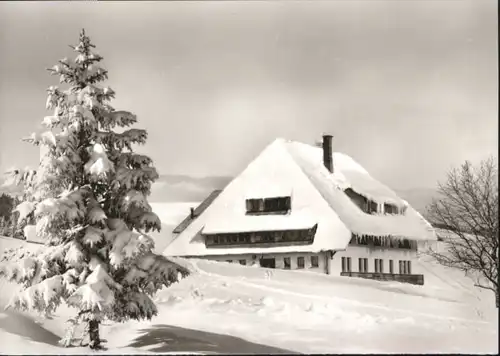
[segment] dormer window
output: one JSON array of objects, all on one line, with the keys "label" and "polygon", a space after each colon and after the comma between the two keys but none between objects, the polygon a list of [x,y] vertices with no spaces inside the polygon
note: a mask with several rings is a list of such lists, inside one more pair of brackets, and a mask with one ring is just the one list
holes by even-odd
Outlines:
[{"label": "dormer window", "polygon": [[367,198],[364,196],[356,192],[352,188],[348,188],[343,191],[351,200],[354,204],[358,206],[362,211],[368,214],[374,214],[381,213],[383,208],[384,214],[399,215],[404,215],[406,211],[406,206],[400,207],[393,204],[388,203],[384,203],[380,205],[376,202]]},{"label": "dormer window", "polygon": [[384,212],[387,214],[397,214],[397,207],[391,204],[385,203],[384,204]]},{"label": "dormer window", "polygon": [[395,214],[404,215],[406,211],[406,207],[399,207],[395,205],[392,204],[384,203],[384,213],[387,214]]},{"label": "dormer window", "polygon": [[375,201],[367,199],[367,198],[351,189],[352,188],[348,188],[344,190],[344,192],[351,200],[354,203],[364,212],[370,214],[376,214],[378,211],[378,205]]},{"label": "dormer window", "polygon": [[274,197],[254,199],[246,199],[246,213],[259,215],[260,214],[284,214],[288,213],[291,209],[291,196],[285,197]]},{"label": "dormer window", "polygon": [[376,202],[369,200],[367,204],[367,210],[366,212],[370,214],[374,214],[377,213],[378,209],[378,204]]}]

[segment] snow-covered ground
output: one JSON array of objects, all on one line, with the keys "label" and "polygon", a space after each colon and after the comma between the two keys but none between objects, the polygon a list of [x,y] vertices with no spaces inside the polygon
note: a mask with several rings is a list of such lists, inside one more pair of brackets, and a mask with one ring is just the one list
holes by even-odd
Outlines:
[{"label": "snow-covered ground", "polygon": [[[162,290],[156,297],[160,314],[151,321],[104,325],[101,336],[108,341],[106,353],[194,352],[203,353],[226,352],[272,353],[286,350],[302,353],[419,353],[436,352],[461,353],[498,353],[498,314],[492,293],[473,287],[472,281],[458,271],[450,270],[422,259],[421,264],[427,269],[425,286],[419,286],[322,275],[304,271],[269,270],[232,264],[198,260],[178,260],[193,269],[193,274],[170,288]],[[73,311],[63,306],[52,319],[46,320],[38,316],[8,312],[0,312],[0,338],[3,342],[2,352],[11,354],[48,353],[88,353],[86,348],[61,349],[55,341],[64,334],[65,320]],[[179,206],[155,206],[163,221],[175,225],[187,215],[190,203]],[[17,287],[0,279],[0,305],[4,305]],[[0,250],[18,245],[21,241],[0,237]],[[228,335],[246,340],[251,344],[214,334]],[[267,345],[276,349],[266,348],[258,345]],[[179,213],[167,211],[175,208]]]}]

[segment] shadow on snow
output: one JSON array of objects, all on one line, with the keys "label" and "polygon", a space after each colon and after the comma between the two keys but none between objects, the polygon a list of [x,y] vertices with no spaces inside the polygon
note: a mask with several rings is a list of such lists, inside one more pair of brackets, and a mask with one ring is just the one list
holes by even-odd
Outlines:
[{"label": "shadow on snow", "polygon": [[53,333],[45,329],[34,321],[34,320],[20,313],[9,311],[3,311],[0,317],[0,328],[12,334],[15,334],[32,340],[36,342],[43,343],[55,346],[59,346],[58,342],[61,338]]},{"label": "shadow on snow", "polygon": [[165,325],[156,325],[150,328],[141,330],[144,333],[127,346],[137,348],[147,348],[148,351],[157,352],[197,352],[219,354],[292,354],[293,352],[286,350],[269,346],[249,342],[237,337],[188,329]]}]

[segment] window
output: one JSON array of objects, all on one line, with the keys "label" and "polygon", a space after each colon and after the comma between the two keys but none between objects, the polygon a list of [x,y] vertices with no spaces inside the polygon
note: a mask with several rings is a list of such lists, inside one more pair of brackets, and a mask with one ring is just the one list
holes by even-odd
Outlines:
[{"label": "window", "polygon": [[246,260],[244,259],[240,260],[239,259],[239,263],[242,265],[246,265]]},{"label": "window", "polygon": [[264,211],[267,212],[273,212],[288,211],[290,208],[291,202],[291,198],[289,197],[277,197],[275,198],[268,198],[264,199]]},{"label": "window", "polygon": [[314,268],[320,267],[319,266],[319,260],[318,256],[311,256],[311,267]]},{"label": "window", "polygon": [[383,260],[381,259],[375,259],[375,272],[378,273],[383,273]]},{"label": "window", "polygon": [[349,257],[342,257],[342,272],[350,272],[352,271],[351,266],[351,258]]},{"label": "window", "polygon": [[367,199],[363,196],[359,194],[352,189],[348,188],[344,190],[344,193],[350,198],[352,202],[358,206],[361,210],[365,212],[367,211],[366,206],[367,208]]},{"label": "window", "polygon": [[285,257],[284,260],[284,269],[291,269],[291,261],[290,257]]},{"label": "window", "polygon": [[351,258],[349,257],[342,257],[342,272],[351,272]]},{"label": "window", "polygon": [[297,268],[299,269],[303,269],[305,266],[305,262],[304,257],[297,257]]},{"label": "window", "polygon": [[213,237],[213,240],[214,244],[218,244],[219,242],[219,238],[217,235]]},{"label": "window", "polygon": [[226,262],[231,263],[232,263],[232,260],[226,260]]},{"label": "window", "polygon": [[398,248],[405,249],[411,249],[412,246],[411,245],[410,241],[406,239],[403,239],[398,241]]},{"label": "window", "polygon": [[362,211],[369,214],[373,214],[378,212],[378,205],[377,203],[373,201],[368,199],[362,195],[356,192],[352,189],[348,188],[344,190],[344,192],[351,200],[354,204],[358,206]]},{"label": "window", "polygon": [[359,258],[358,262],[359,266],[359,272],[364,273],[368,272],[368,259],[366,258]]},{"label": "window", "polygon": [[397,214],[397,207],[391,204],[385,203],[384,204],[384,213],[387,214]]},{"label": "window", "polygon": [[273,236],[269,233],[263,233],[262,240],[264,242],[270,242],[274,241],[274,240]]},{"label": "window", "polygon": [[287,213],[291,208],[291,197],[287,196],[288,197],[278,197],[255,199],[246,199],[246,209],[248,214],[269,213]]},{"label": "window", "polygon": [[378,204],[376,202],[369,200],[368,203],[367,208],[368,206],[367,213],[372,214],[377,213],[378,211]]},{"label": "window", "polygon": [[393,260],[389,260],[389,272],[390,274],[394,274],[394,271]]},{"label": "window", "polygon": [[411,261],[399,261],[399,273],[402,274],[411,274]]}]

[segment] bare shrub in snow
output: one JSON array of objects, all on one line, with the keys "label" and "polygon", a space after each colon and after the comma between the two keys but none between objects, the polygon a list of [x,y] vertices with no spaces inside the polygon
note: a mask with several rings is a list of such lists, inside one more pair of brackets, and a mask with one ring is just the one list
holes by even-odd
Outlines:
[{"label": "bare shrub in snow", "polygon": [[448,234],[441,237],[447,246],[446,251],[438,251],[431,248],[429,252],[439,263],[449,267],[457,268],[469,274],[476,276],[476,286],[493,291],[496,297],[496,304],[498,308],[499,231],[498,216],[498,167],[497,160],[492,157],[475,166],[466,161],[460,168],[452,169],[448,174],[446,182],[438,184],[439,198],[434,200],[429,208],[429,214],[432,221],[439,226],[444,226]]},{"label": "bare shrub in snow", "polygon": [[[17,208],[20,220],[27,221],[46,245],[36,254],[22,249],[8,251],[0,265],[0,275],[23,286],[22,291],[13,298],[9,305],[17,309],[42,311],[50,315],[63,301],[78,310],[72,324],[82,324],[87,327],[91,348],[100,348],[99,325],[105,320],[121,322],[131,319],[150,319],[158,313],[152,298],[158,290],[173,283],[182,275],[187,275],[188,270],[153,252],[155,242],[146,234],[152,230],[161,230],[160,220],[153,212],[147,200],[152,183],[159,177],[150,158],[133,152],[132,144],[145,144],[147,131],[127,128],[137,121],[136,116],[129,112],[116,110],[109,104],[116,94],[111,88],[98,85],[108,77],[106,69],[100,65],[102,57],[93,51],[94,46],[82,30],[78,44],[73,48],[77,56],[73,62],[65,58],[48,71],[68,87],[64,90],[54,86],[48,89],[47,109],[52,110],[53,114],[44,118],[42,123],[45,131],[32,134],[25,140],[45,149],[37,172],[14,170],[13,177],[25,185],[23,201]],[[62,343],[66,345],[71,344],[72,332],[71,328]],[[114,132],[119,126],[121,133]]]}]

